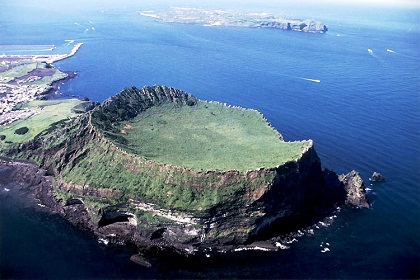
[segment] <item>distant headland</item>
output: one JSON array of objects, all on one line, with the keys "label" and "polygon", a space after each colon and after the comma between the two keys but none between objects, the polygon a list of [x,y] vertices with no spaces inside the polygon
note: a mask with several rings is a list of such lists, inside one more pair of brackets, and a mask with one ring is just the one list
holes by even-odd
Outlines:
[{"label": "distant headland", "polygon": [[181,7],[174,7],[167,10],[139,11],[138,13],[142,16],[150,17],[168,23],[175,23],[194,24],[208,26],[228,26],[237,27],[260,28],[271,28],[294,31],[317,33],[324,33],[328,31],[328,27],[320,22],[312,19],[298,20],[300,19],[289,19],[266,13],[241,13],[225,10],[205,9]]}]

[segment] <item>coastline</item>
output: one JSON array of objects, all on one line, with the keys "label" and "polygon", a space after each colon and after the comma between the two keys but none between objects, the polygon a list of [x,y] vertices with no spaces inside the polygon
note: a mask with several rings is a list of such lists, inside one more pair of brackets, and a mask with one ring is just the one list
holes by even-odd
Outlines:
[{"label": "coastline", "polygon": [[[299,159],[271,169],[260,168],[251,172],[228,171],[224,173],[216,171],[196,172],[183,168],[146,161],[120,149],[98,132],[91,122],[109,118],[105,113],[111,112],[114,119],[120,118],[112,112],[130,113],[129,107],[136,111],[144,105],[151,106],[150,99],[155,98],[155,105],[163,101],[177,100],[189,107],[193,97],[176,89],[154,86],[141,89],[129,88],[97,107],[93,113],[69,122],[66,126],[54,128],[31,141],[4,150],[4,155],[35,161],[37,165],[23,164],[15,165],[16,174],[22,174],[17,180],[29,180],[37,186],[42,178],[31,181],[37,176],[28,174],[51,175],[48,184],[43,185],[43,191],[35,188],[35,196],[75,225],[93,232],[105,244],[136,246],[139,255],[132,258],[137,264],[149,266],[149,262],[141,256],[153,250],[169,250],[181,255],[213,254],[254,250],[261,251],[276,251],[286,249],[289,240],[283,237],[318,223],[325,224],[335,212],[337,205],[348,205],[352,207],[368,208],[363,183],[359,174],[353,171],[346,175],[339,176],[331,171],[322,171],[320,160],[313,148],[306,150]],[[134,176],[145,180],[144,189],[128,189],[127,185],[135,182]],[[134,90],[141,92],[144,99],[132,100]],[[70,172],[101,178],[88,181],[82,176]],[[155,185],[162,186],[153,193],[145,193]],[[105,173],[94,168],[90,162],[105,168]],[[218,193],[220,189],[230,191],[229,196]],[[165,195],[165,199],[153,200],[159,194]],[[238,184],[244,187],[239,191],[234,190]],[[198,193],[199,189],[207,189],[207,193]],[[118,174],[114,180],[107,174]],[[115,166],[108,166],[108,162],[114,162]],[[121,170],[119,166],[124,166],[128,171]],[[92,150],[85,147],[97,147]]]},{"label": "coastline", "polygon": [[74,56],[83,44],[78,42],[68,54],[48,55],[0,55],[0,62],[3,69],[0,68],[0,125],[9,124],[20,119],[29,117],[34,114],[26,109],[19,110],[20,106],[34,100],[46,98],[59,89],[59,84],[76,76],[76,72],[63,72],[55,68],[53,64],[54,63]]},{"label": "coastline", "polygon": [[[99,225],[97,221],[88,213],[92,211],[79,195],[65,201],[55,196],[53,189],[53,184],[55,177],[46,170],[31,161],[14,159],[0,156],[0,173],[4,176],[0,177],[0,188],[16,188],[20,193],[20,198],[26,206],[36,209],[41,209],[47,213],[59,215],[80,230],[86,231],[97,239],[98,243],[106,246],[113,247],[127,248],[133,251],[133,255],[125,260],[145,268],[149,268],[156,265],[156,258],[168,254],[174,257],[184,259],[193,257],[207,259],[211,257],[232,256],[238,256],[244,252],[250,251],[266,253],[280,251],[289,249],[291,244],[304,235],[312,235],[314,228],[325,227],[333,223],[336,216],[341,210],[339,207],[315,223],[286,232],[280,232],[275,236],[261,240],[255,240],[245,244],[215,244],[211,247],[193,248],[192,244],[184,246],[177,242],[173,243],[161,240],[161,238],[147,238],[138,232],[137,225],[128,221],[118,220],[115,216],[109,224]],[[101,220],[105,218],[106,214],[100,212],[103,216]]]}]

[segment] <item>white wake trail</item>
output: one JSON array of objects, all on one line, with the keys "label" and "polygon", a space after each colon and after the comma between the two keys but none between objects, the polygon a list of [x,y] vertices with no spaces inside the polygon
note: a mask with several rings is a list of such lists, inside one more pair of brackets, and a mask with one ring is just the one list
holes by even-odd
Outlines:
[{"label": "white wake trail", "polygon": [[385,61],[379,57],[374,53],[372,49],[368,48],[367,50],[369,54],[373,57],[377,59],[382,63],[385,63]]},{"label": "white wake trail", "polygon": [[307,81],[309,81],[319,83],[322,81],[318,79],[303,78],[300,78]]}]

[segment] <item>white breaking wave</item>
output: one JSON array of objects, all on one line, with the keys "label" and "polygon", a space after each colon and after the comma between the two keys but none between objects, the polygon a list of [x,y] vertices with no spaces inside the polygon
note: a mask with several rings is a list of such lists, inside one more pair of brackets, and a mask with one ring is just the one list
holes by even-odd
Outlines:
[{"label": "white breaking wave", "polygon": [[4,187],[4,191],[9,192],[10,190],[11,189],[5,188]]},{"label": "white breaking wave", "polygon": [[396,53],[396,52],[390,49],[388,49],[385,51],[392,53]]},{"label": "white breaking wave", "polygon": [[331,250],[327,247],[331,245],[327,242],[326,242],[324,247],[324,243],[323,241],[320,245],[321,248],[322,246],[322,248],[321,252],[323,253],[328,252]]},{"label": "white breaking wave", "polygon": [[272,250],[265,248],[257,246],[253,246],[255,247],[245,247],[237,248],[233,250],[234,252],[247,251],[253,250],[266,251],[272,251]]},{"label": "white breaking wave", "polygon": [[276,242],[275,244],[277,248],[278,246],[281,250],[285,250],[290,248],[290,246],[284,245],[279,242]]},{"label": "white breaking wave", "polygon": [[100,244],[108,245],[109,244],[109,240],[108,240],[104,238],[99,238],[98,241],[99,245]]}]

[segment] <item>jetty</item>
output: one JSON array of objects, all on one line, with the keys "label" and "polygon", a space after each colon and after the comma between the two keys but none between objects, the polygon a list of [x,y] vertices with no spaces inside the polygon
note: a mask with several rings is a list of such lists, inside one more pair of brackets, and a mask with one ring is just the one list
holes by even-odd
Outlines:
[{"label": "jetty", "polygon": [[76,54],[76,53],[80,48],[83,44],[84,43],[76,43],[73,48],[69,54],[57,55],[51,55],[50,61],[45,61],[48,63],[53,63],[67,58],[71,57]]},{"label": "jetty", "polygon": [[7,64],[12,62],[13,61],[24,61],[41,62],[45,62],[50,64],[59,61],[66,59],[75,55],[80,48],[83,44],[84,43],[79,43],[75,44],[72,50],[67,54],[63,54],[41,55],[0,55],[0,62],[6,61],[2,64]]}]

